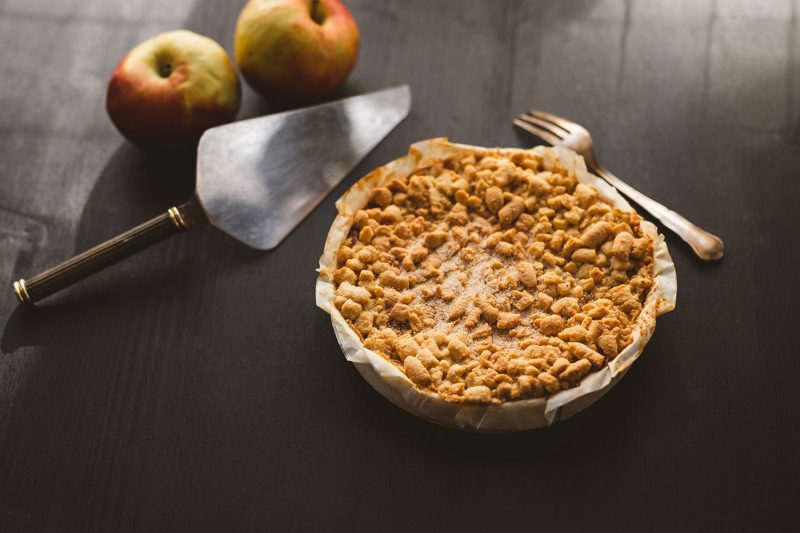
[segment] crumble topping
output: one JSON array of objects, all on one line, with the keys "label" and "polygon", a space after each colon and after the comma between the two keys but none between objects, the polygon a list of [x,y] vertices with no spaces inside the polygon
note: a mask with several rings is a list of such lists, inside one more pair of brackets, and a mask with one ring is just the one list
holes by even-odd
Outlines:
[{"label": "crumble topping", "polygon": [[577,385],[586,374],[602,367],[632,341],[633,326],[653,281],[653,243],[640,229],[641,218],[634,212],[620,210],[603,201],[595,187],[580,183],[572,171],[556,166],[545,172],[541,156],[527,152],[482,151],[463,157],[446,159],[402,179],[396,178],[374,189],[368,205],[354,214],[350,233],[337,254],[337,267],[332,276],[336,291],[334,304],[367,347],[397,365],[418,388],[437,393],[447,401],[485,404],[550,395]]}]

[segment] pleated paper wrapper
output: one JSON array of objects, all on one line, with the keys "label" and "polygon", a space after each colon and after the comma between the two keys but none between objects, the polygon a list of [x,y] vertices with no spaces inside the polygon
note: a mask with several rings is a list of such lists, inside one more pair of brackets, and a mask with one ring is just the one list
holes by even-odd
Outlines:
[{"label": "pleated paper wrapper", "polygon": [[320,261],[319,275],[316,286],[316,305],[330,314],[334,331],[345,357],[374,388],[393,403],[413,414],[433,422],[458,429],[493,432],[525,430],[546,426],[580,412],[601,397],[622,377],[641,354],[655,327],[656,317],[673,309],[676,302],[677,285],[675,267],[663,238],[652,223],[644,220],[641,225],[643,232],[653,238],[655,283],[650,290],[635,324],[632,342],[602,369],[589,373],[576,387],[561,391],[549,397],[510,401],[497,405],[479,405],[448,402],[432,392],[419,389],[397,366],[379,354],[365,348],[360,339],[333,304],[335,293],[332,274],[336,267],[336,253],[348,236],[354,214],[369,202],[373,189],[395,178],[405,177],[449,157],[461,157],[493,151],[507,156],[524,151],[544,156],[544,170],[551,169],[556,160],[561,167],[573,170],[579,181],[596,187],[605,201],[623,210],[633,209],[615,189],[600,178],[588,172],[582,157],[567,148],[538,146],[529,150],[513,149],[494,149],[451,143],[443,137],[413,143],[408,154],[375,170],[357,182],[337,201],[338,215],[331,226]]}]

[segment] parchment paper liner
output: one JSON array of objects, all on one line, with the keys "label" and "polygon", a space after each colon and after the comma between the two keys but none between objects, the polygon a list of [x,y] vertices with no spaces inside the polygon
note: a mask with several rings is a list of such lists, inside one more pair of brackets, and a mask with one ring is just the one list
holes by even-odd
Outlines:
[{"label": "parchment paper liner", "polygon": [[[402,371],[382,356],[366,348],[333,304],[335,293],[331,275],[336,268],[336,252],[346,238],[356,211],[366,205],[373,189],[397,177],[404,177],[447,157],[483,153],[487,148],[450,143],[443,137],[413,143],[407,155],[378,168],[354,184],[336,203],[339,212],[330,229],[320,261],[319,275],[316,286],[316,305],[330,314],[336,336],[346,358],[374,388],[392,402],[413,414],[446,426],[474,431],[511,431],[538,428],[578,413],[605,394],[627,371],[640,355],[654,330],[657,316],[675,308],[677,285],[675,268],[663,238],[652,223],[643,220],[641,229],[653,238],[655,254],[654,262],[655,280],[635,325],[632,343],[605,367],[586,376],[577,387],[559,392],[549,397],[512,401],[496,406],[481,406],[447,402],[434,393],[418,389]],[[580,182],[594,185],[606,201],[622,209],[633,210],[627,201],[612,187],[600,178],[587,172],[583,158],[566,148],[538,146],[527,151],[544,156],[544,167],[549,170],[556,160],[562,167],[573,170]],[[518,149],[499,149],[500,154],[511,154],[526,151]]]}]

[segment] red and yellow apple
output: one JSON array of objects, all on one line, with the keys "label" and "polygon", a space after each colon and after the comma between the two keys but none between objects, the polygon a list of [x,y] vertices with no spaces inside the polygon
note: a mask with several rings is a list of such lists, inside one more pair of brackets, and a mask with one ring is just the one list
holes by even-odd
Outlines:
[{"label": "red and yellow apple", "polygon": [[186,30],[163,33],[143,42],[134,48],[123,58],[109,81],[106,104],[110,118],[121,133],[133,143],[146,148],[157,148],[185,144],[196,140],[207,129],[233,120],[239,109],[241,98],[241,88],[235,68],[225,50],[214,40]]},{"label": "red and yellow apple", "polygon": [[338,0],[250,0],[240,14],[235,33],[235,57],[243,77],[257,91],[263,95],[281,93],[299,96],[315,96],[333,91],[346,79],[356,63],[359,47],[359,33],[357,25],[346,7]]}]

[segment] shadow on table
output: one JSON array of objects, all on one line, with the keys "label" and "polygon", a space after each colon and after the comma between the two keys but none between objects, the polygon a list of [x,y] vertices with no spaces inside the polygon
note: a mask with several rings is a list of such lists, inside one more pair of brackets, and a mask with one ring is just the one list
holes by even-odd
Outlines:
[{"label": "shadow on table", "polygon": [[[79,253],[144,221],[176,203],[189,198],[194,188],[195,149],[186,149],[157,153],[144,152],[125,142],[114,153],[98,178],[85,206],[77,227],[74,252]],[[34,307],[19,306],[11,315],[4,329],[0,346],[3,353],[9,353],[21,346],[58,343],[60,337],[73,330],[78,321],[94,316],[99,311],[109,311],[123,302],[138,298],[162,283],[168,283],[181,275],[179,268],[169,268],[133,276],[122,262],[71,287]],[[146,256],[152,250],[146,250],[141,255]],[[145,263],[132,258],[127,260]]]},{"label": "shadow on table", "polygon": [[[82,410],[90,417],[94,411],[91,403],[109,380],[109,361],[114,362],[113,352],[124,352],[117,341],[119,330],[136,324],[137,318],[129,310],[158,293],[164,285],[179,284],[188,259],[176,253],[169,266],[163,258],[170,246],[163,243],[68,289],[35,307],[17,306],[4,326],[0,343],[0,351],[8,356],[20,348],[35,347],[20,374],[25,380],[14,394],[13,407],[3,422],[0,455],[0,497],[9,509],[21,509],[18,519],[29,522],[31,516],[47,514],[49,523],[68,523],[70,518],[47,513],[51,496],[70,501],[68,506],[80,507],[77,494],[64,496],[54,478],[37,488],[37,503],[31,505],[28,473],[39,469],[54,475],[57,469],[53,453],[61,440],[81,441],[86,438],[67,421]],[[75,253],[80,252],[144,221],[176,202],[189,197],[194,187],[194,150],[181,150],[168,153],[148,154],[125,142],[116,149],[96,181],[76,228]],[[78,455],[65,459],[66,463],[90,461],[90,457]]]}]

